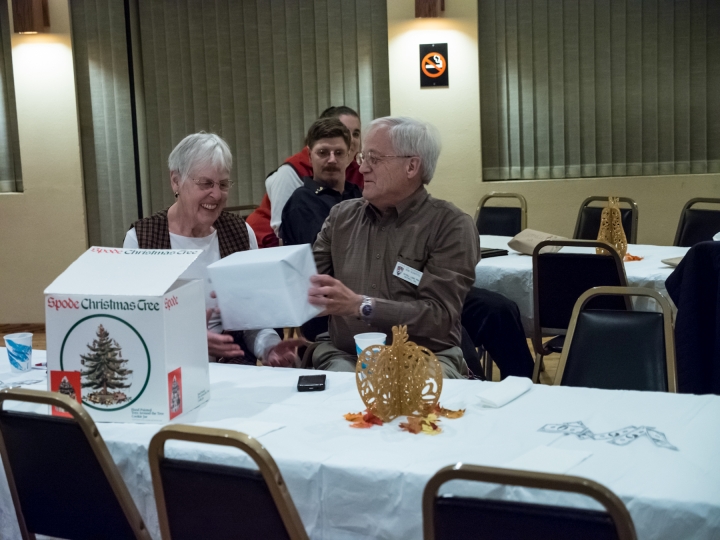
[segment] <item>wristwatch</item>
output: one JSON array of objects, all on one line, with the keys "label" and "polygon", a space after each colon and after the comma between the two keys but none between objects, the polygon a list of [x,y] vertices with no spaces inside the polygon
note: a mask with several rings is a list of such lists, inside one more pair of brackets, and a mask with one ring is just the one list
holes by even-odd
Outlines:
[{"label": "wristwatch", "polygon": [[371,297],[366,296],[362,295],[362,301],[359,308],[359,315],[364,321],[370,318],[372,314],[374,305],[373,300]]}]

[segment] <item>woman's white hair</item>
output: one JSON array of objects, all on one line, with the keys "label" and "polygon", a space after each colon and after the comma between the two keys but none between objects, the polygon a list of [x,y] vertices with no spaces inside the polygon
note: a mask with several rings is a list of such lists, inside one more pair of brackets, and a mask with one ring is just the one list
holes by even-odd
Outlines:
[{"label": "woman's white hair", "polygon": [[213,133],[199,132],[185,137],[171,152],[168,159],[168,167],[171,173],[176,172],[181,176],[181,183],[185,181],[194,168],[209,165],[218,170],[229,173],[232,169],[233,159],[229,146],[221,137]]},{"label": "woman's white hair", "polygon": [[420,176],[423,184],[428,184],[433,177],[438,158],[441,150],[441,139],[437,128],[430,123],[408,117],[382,117],[371,122],[367,133],[378,127],[388,127],[390,139],[396,155],[403,156],[419,156],[421,161]]}]

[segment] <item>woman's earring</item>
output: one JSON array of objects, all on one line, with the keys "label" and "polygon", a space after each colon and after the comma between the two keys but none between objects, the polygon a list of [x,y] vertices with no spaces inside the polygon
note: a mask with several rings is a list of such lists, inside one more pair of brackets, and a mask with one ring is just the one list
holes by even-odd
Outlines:
[{"label": "woman's earring", "polygon": [[179,197],[179,193],[177,192],[175,192],[174,195],[176,199]]}]

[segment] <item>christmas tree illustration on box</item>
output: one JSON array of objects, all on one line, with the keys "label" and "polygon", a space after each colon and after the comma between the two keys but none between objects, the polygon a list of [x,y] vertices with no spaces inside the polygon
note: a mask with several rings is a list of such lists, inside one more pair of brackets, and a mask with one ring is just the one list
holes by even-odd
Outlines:
[{"label": "christmas tree illustration on box", "polygon": [[83,398],[92,403],[103,405],[115,405],[126,401],[130,398],[123,392],[118,390],[130,388],[130,384],[125,383],[132,371],[124,367],[128,360],[122,358],[122,351],[120,345],[112,338],[102,324],[98,326],[96,334],[98,339],[94,339],[92,345],[88,344],[89,354],[81,355],[81,364],[87,368],[81,371],[82,388],[90,388],[95,390]]},{"label": "christmas tree illustration on box", "polygon": [[177,380],[177,378],[173,376],[171,391],[171,405],[170,410],[174,413],[179,411],[181,406],[181,402],[180,389]]},{"label": "christmas tree illustration on box", "polygon": [[76,396],[75,391],[73,387],[68,380],[64,375],[58,388],[58,392],[69,397],[73,400],[76,400]]}]

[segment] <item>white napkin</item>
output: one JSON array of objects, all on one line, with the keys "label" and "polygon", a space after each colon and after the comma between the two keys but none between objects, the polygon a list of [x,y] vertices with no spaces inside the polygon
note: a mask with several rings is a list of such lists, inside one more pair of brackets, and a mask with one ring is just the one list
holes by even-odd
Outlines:
[{"label": "white napkin", "polygon": [[533,385],[531,379],[522,377],[510,376],[500,382],[492,384],[491,388],[485,390],[478,395],[484,407],[497,408],[501,407],[512,401],[527,392]]},{"label": "white napkin", "polygon": [[539,446],[503,465],[503,467],[515,469],[519,469],[561,474],[565,473],[591,456],[591,452],[549,447],[545,446]]}]

